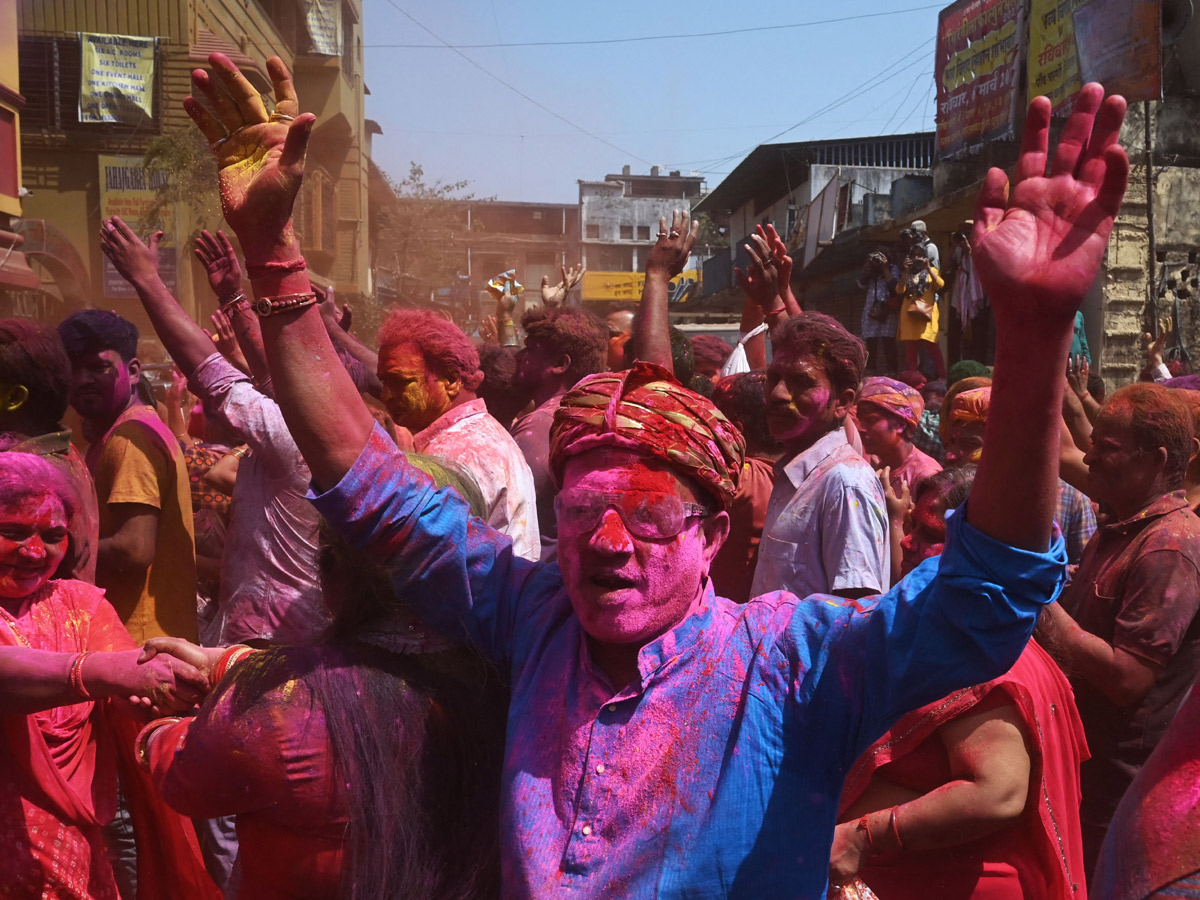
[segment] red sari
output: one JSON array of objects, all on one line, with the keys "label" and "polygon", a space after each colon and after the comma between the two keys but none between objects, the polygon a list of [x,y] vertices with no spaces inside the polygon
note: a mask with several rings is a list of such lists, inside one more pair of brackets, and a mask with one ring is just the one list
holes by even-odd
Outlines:
[{"label": "red sari", "polygon": [[947,755],[936,730],[956,718],[1009,704],[1018,709],[1029,744],[1031,760],[1029,799],[1020,822],[972,842],[930,851],[906,850],[894,858],[872,862],[859,875],[880,898],[898,900],[937,897],[941,900],[1040,900],[1086,900],[1085,874],[1079,824],[1079,766],[1089,755],[1070,684],[1052,659],[1032,640],[1009,672],[998,679],[960,691],[908,714],[859,758],[846,780],[841,803],[842,815],[862,795],[875,775],[924,795],[951,780]]},{"label": "red sari", "polygon": [[[112,745],[104,736],[99,711],[103,704],[83,702],[22,716],[0,715],[0,848],[0,881],[9,896],[105,900],[118,896],[99,829],[115,814],[117,788],[116,765]],[[24,600],[15,619],[0,623],[0,645],[70,653],[135,649],[134,642],[99,589],[78,580],[51,581]]]},{"label": "red sari", "polygon": [[[194,833],[189,834],[183,820],[131,779],[133,738],[138,728],[135,719],[113,714],[108,703],[87,701],[26,715],[0,715],[0,892],[4,897],[61,900],[117,900],[117,890],[100,830],[115,814],[119,763],[126,779],[126,788],[139,841],[139,900],[171,898],[206,900],[220,896],[199,861]],[[23,601],[16,617],[0,622],[0,645],[74,654],[84,651],[124,651],[137,647],[100,589],[77,580],[50,581]]]}]

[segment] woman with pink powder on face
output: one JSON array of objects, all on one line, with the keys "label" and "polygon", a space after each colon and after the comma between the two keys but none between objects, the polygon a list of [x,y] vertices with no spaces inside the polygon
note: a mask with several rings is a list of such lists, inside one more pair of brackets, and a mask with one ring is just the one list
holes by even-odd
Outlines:
[{"label": "woman with pink powder on face", "polygon": [[[904,900],[936,896],[950,900],[1086,899],[1085,876],[1079,822],[1079,765],[1088,754],[1069,682],[1037,642],[1031,640],[1011,671],[992,681],[958,691],[905,715],[861,756],[846,779],[831,860],[831,881],[845,885],[858,877],[882,898]],[[902,539],[903,576],[922,564],[935,566],[946,542],[946,515],[965,502],[977,469],[966,465],[931,475],[919,490]],[[887,809],[889,830],[897,849],[869,860],[873,838],[858,826],[864,815]]]}]

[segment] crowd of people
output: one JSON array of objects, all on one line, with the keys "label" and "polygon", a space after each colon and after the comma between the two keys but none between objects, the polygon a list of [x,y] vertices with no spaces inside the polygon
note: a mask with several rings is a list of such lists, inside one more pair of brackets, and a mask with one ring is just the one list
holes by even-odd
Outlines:
[{"label": "crowd of people", "polygon": [[669,281],[685,267],[697,233],[686,212],[664,221],[648,253],[642,302],[600,318],[565,301],[582,270],[567,269],[519,319],[507,292],[482,342],[432,310],[393,310],[371,343],[351,333],[348,311],[311,284],[289,222],[314,117],[302,112],[284,63],[272,58],[273,110],[226,56],[213,54],[184,105],[215,155],[228,234],[203,232],[194,248],[219,303],[210,332],[188,315],[159,278],[157,244],[116,217],[102,223],[102,251],[133,288],[178,374],[165,392],[147,392],[138,328],[115,313],[86,308],[52,328],[27,320],[0,321],[0,802],[0,895],[18,898],[255,898],[722,897],[1167,898],[1200,892],[1195,683],[1200,645],[1200,385],[1158,365],[1108,397],[1075,347],[1078,306],[1096,276],[1129,175],[1119,136],[1125,101],[1086,85],[1051,154],[1049,102],[1033,100],[1015,176],[993,169],[952,252],[951,308],[963,346],[979,354],[946,367],[939,349],[940,256],[920,225],[868,259],[861,337],[796,297],[786,245],[770,225],[750,236],[741,344],[686,337],[668,324]]}]

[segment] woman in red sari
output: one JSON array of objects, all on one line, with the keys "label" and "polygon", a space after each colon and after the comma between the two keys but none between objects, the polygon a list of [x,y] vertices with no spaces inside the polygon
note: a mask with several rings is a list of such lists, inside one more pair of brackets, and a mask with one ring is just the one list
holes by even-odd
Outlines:
[{"label": "woman in red sari", "polygon": [[0,658],[0,892],[4,897],[107,900],[118,895],[99,830],[114,814],[117,796],[115,747],[108,737],[103,713],[115,703],[164,706],[187,705],[200,693],[188,685],[203,685],[203,676],[191,666],[165,656],[139,665],[140,653],[101,590],[80,580],[50,580],[69,549],[67,524],[79,501],[57,469],[39,457],[22,453],[0,453]]},{"label": "woman in red sari", "polygon": [[[846,779],[831,858],[831,884],[850,885],[857,877],[884,900],[936,897],[940,900],[1041,900],[1087,900],[1079,823],[1079,765],[1088,755],[1070,684],[1047,653],[1032,640],[1009,672],[996,680],[961,690],[904,716],[859,758]],[[975,469],[969,465],[930,476],[912,509],[903,546],[904,574],[921,564],[936,566],[945,540],[945,513],[965,501]]]}]

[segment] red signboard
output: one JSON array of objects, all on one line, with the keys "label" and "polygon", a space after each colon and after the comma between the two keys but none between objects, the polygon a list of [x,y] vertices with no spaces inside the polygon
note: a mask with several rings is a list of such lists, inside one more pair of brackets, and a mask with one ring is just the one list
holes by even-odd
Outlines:
[{"label": "red signboard", "polygon": [[1021,0],[960,0],[939,13],[935,71],[937,86],[937,141],[939,158],[951,157],[988,141],[1012,138],[1017,98],[1025,3]]}]

